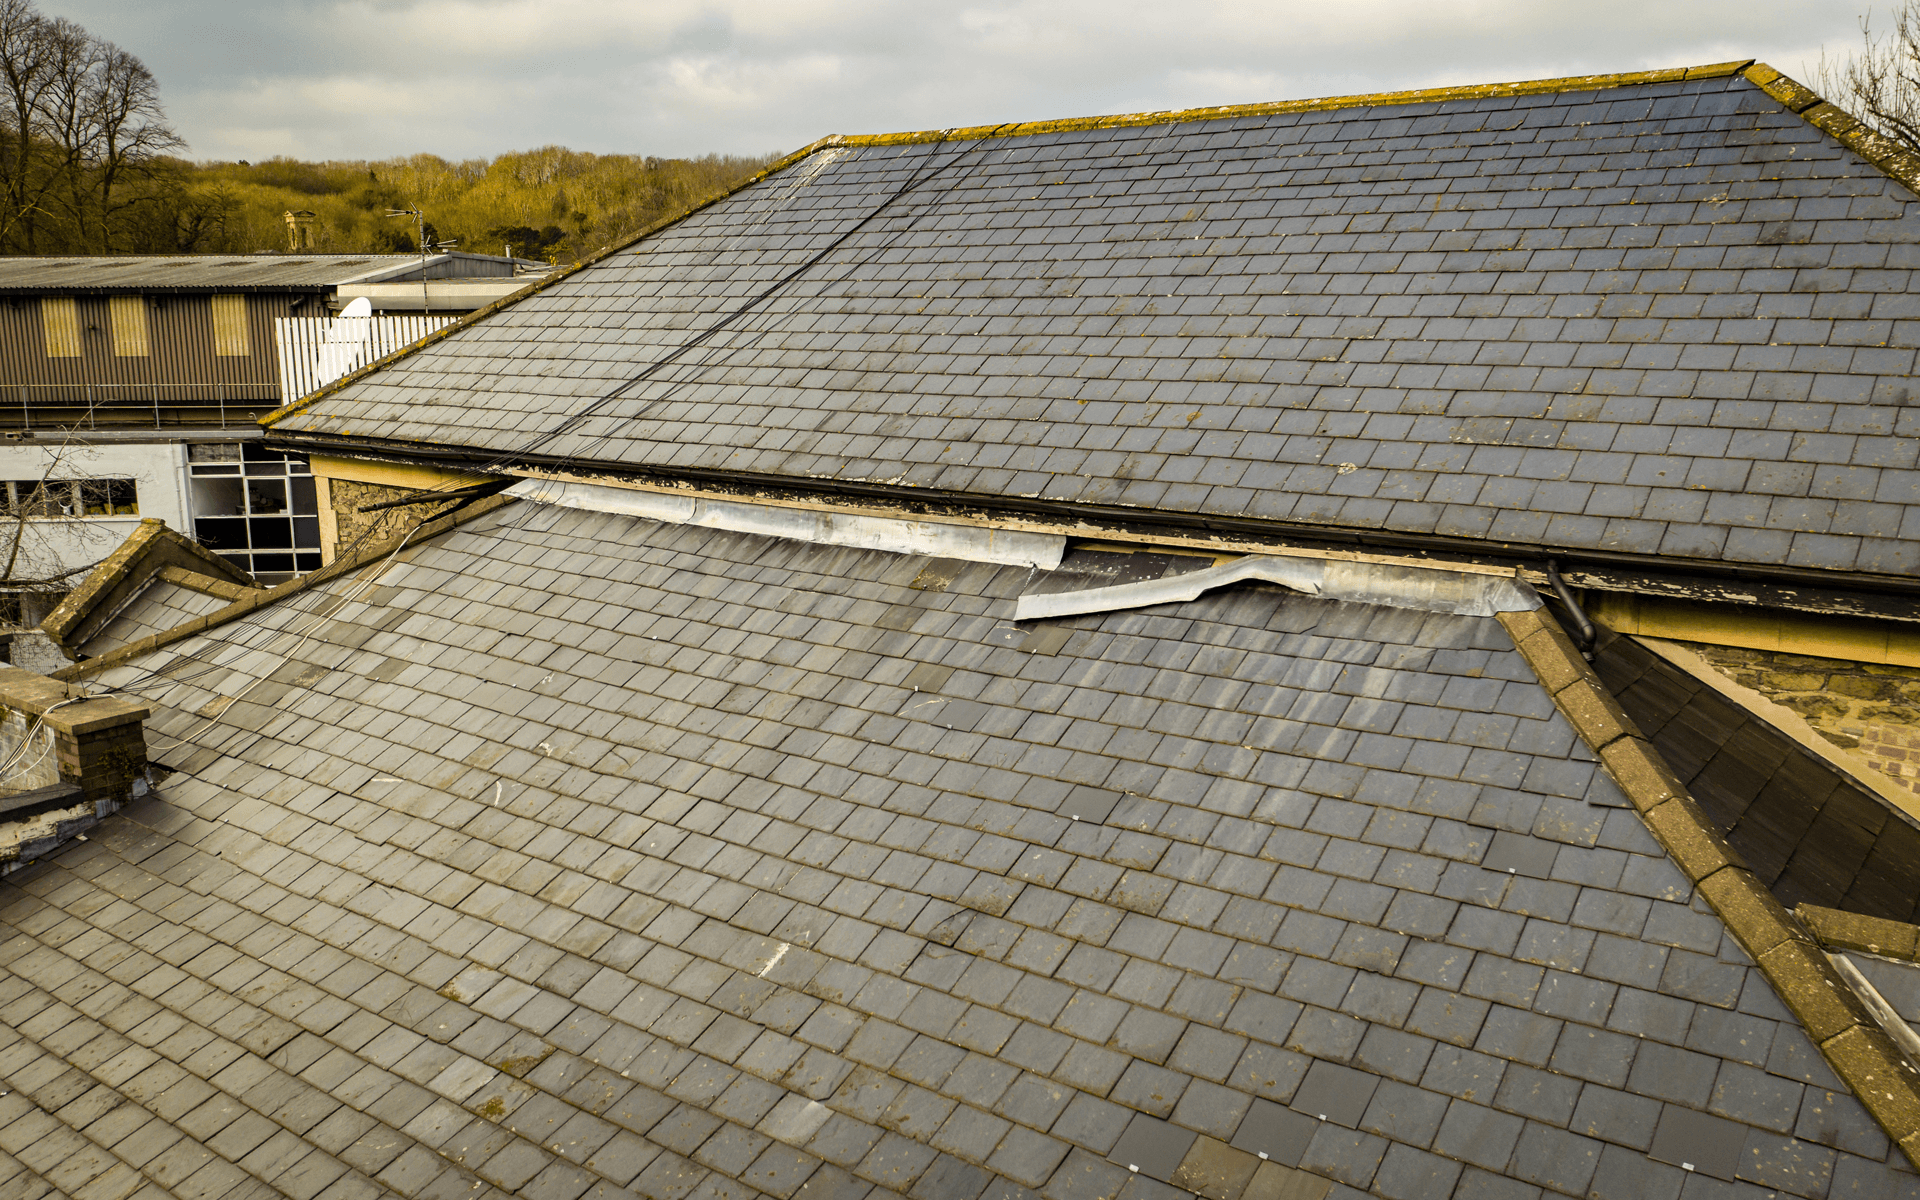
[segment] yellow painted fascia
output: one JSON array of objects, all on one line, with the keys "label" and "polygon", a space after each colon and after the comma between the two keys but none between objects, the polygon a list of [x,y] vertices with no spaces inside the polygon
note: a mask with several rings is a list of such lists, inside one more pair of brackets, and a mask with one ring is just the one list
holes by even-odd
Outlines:
[{"label": "yellow painted fascia", "polygon": [[309,456],[311,474],[316,476],[382,486],[423,490],[474,485],[496,477],[469,472],[450,471],[430,466],[313,454]]},{"label": "yellow painted fascia", "polygon": [[1731,76],[1756,67],[1780,78],[1779,74],[1751,59],[1690,67],[1480,85],[1470,85],[1297,100],[875,135],[831,135],[820,139],[715,194],[581,260],[465,316],[259,419],[261,426],[270,427],[400,359],[436,343],[503,308],[538,293],[700,211],[754,185],[824,149],[855,146],[887,146],[996,137],[1020,137],[1057,132],[1229,119],[1240,117],[1601,89]]},{"label": "yellow painted fascia", "polygon": [[1848,617],[1824,617],[1752,607],[1712,604],[1613,592],[1588,592],[1584,604],[1590,617],[1615,632],[1675,641],[1743,648],[1883,665],[1920,667],[1920,627]]}]

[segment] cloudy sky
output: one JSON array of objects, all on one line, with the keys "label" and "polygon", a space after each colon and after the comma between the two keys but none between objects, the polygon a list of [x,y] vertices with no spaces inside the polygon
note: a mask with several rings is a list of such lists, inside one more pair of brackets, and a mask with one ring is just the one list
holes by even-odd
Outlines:
[{"label": "cloudy sky", "polygon": [[71,18],[141,56],[158,77],[170,116],[199,159],[378,158],[422,152],[468,158],[556,143],[583,150],[674,155],[787,151],[828,133],[888,131],[1619,71],[1758,57],[1795,76],[1856,43],[1863,0],[997,0],[945,4],[905,0],[150,0],[40,0],[45,11]]}]

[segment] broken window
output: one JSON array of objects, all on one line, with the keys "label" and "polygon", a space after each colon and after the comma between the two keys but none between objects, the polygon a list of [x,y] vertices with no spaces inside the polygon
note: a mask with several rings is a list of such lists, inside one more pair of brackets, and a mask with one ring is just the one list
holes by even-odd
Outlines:
[{"label": "broken window", "polygon": [[79,480],[16,480],[4,482],[7,514],[32,518],[138,516],[137,486],[134,480],[125,478],[100,478]]}]

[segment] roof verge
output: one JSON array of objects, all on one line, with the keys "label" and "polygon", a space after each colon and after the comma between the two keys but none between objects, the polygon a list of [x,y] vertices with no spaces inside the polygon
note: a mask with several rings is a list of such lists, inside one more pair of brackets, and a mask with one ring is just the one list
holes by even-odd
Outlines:
[{"label": "roof verge", "polygon": [[44,619],[41,628],[62,651],[72,658],[78,647],[114,617],[156,575],[168,568],[236,588],[253,589],[256,581],[223,558],[153,518],[147,518]]},{"label": "roof verge", "polygon": [[240,618],[363,567],[382,562],[413,542],[423,541],[513,502],[511,497],[495,495],[456,507],[435,519],[423,522],[402,534],[374,544],[311,573],[237,601],[200,618],[51,673],[50,678],[67,681],[83,679],[161,648]]},{"label": "roof verge", "polygon": [[1726,842],[1655,749],[1645,740],[1563,631],[1543,609],[1497,617],[1576,731],[1597,755],[1679,869],[1695,885],[1738,942],[1754,960],[1833,1069],[1912,1163],[1920,1167],[1920,1074],[1833,965],[1807,924],[1783,907]]}]

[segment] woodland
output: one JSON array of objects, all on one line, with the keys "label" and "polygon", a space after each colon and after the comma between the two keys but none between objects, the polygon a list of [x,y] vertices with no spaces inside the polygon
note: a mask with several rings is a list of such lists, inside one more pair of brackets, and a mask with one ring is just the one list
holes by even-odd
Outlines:
[{"label": "woodland", "polygon": [[409,208],[425,213],[425,239],[469,251],[570,263],[684,209],[772,161],[774,156],[683,159],[578,152],[555,146],[456,163],[428,154],[382,161],[194,162],[181,156],[187,145],[167,121],[156,80],[139,58],[67,19],[43,15],[30,0],[0,0],[0,253],[26,255],[212,253],[258,253],[291,249],[288,213],[310,213],[303,249],[330,253],[409,252],[419,249],[419,230],[412,218],[388,215]]}]

